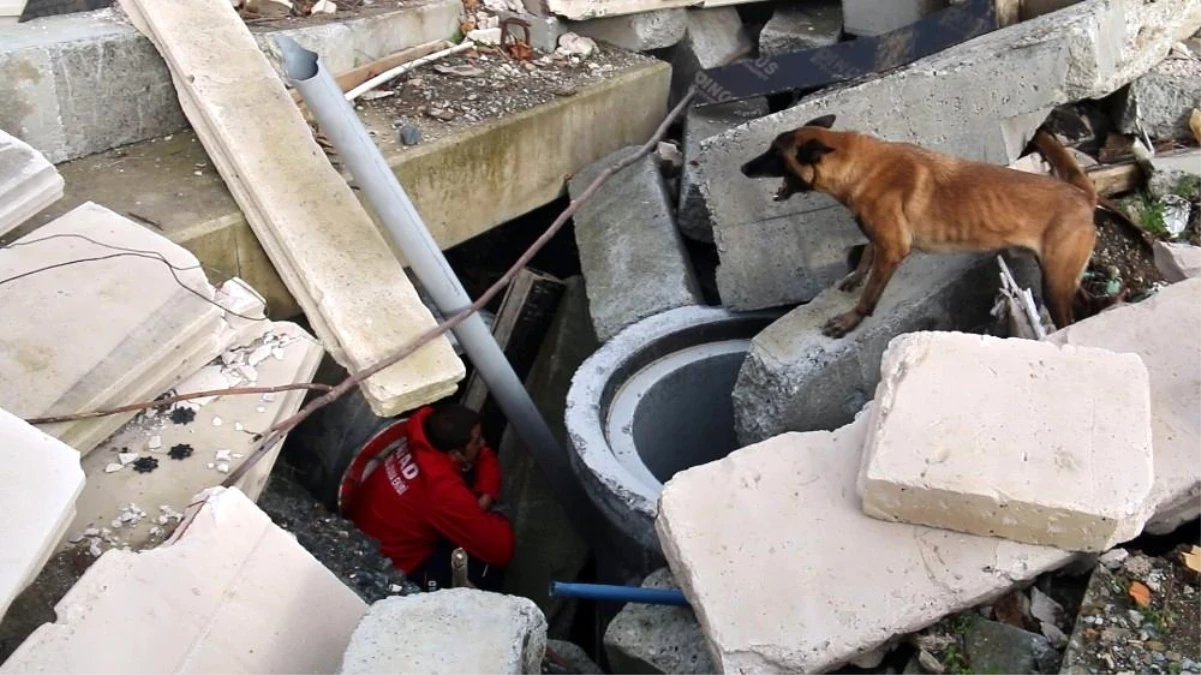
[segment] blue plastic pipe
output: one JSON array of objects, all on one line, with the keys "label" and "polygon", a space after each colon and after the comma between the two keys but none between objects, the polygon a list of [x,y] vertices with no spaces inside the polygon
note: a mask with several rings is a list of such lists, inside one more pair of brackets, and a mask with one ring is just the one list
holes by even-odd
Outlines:
[{"label": "blue plastic pipe", "polygon": [[550,597],[558,597],[649,604],[681,606],[689,606],[682,592],[678,590],[595,584],[561,582],[553,581],[550,585]]}]

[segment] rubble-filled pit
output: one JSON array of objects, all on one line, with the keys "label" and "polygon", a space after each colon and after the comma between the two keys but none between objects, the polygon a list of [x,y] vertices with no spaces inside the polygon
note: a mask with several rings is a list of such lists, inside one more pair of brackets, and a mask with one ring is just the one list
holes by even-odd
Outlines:
[{"label": "rubble-filled pit", "polygon": [[734,430],[734,414],[730,395],[752,337],[779,316],[773,311],[738,313],[711,307],[685,307],[656,315],[630,326],[605,344],[576,371],[567,400],[566,424],[571,443],[573,465],[591,499],[612,523],[650,552],[659,550],[653,524],[662,484],[681,470],[720,459],[739,447]]}]

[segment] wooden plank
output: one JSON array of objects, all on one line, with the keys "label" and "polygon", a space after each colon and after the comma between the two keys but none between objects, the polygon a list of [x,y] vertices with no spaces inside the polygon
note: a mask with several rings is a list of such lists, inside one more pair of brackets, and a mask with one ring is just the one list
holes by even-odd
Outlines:
[{"label": "wooden plank", "polygon": [[[227,0],[121,0],[121,5],[135,26],[152,41],[168,65],[186,116],[285,284],[301,306],[313,329],[335,360],[352,372],[368,368],[435,325],[434,319],[405,275],[401,265],[353,192],[325,157],[287,91],[239,16]],[[466,370],[444,336],[362,383],[363,394],[377,415],[392,416],[449,395]]]},{"label": "wooden plank", "polygon": [[1094,184],[1099,194],[1107,197],[1131,191],[1137,189],[1142,179],[1141,171],[1135,162],[1131,161],[1126,163],[1109,165],[1099,165],[1085,171]]},{"label": "wooden plank", "polygon": [[[526,268],[519,272],[506,290],[492,327],[492,333],[518,376],[524,381],[531,368],[556,312],[566,288],[565,284],[555,277]],[[504,415],[488,395],[487,384],[474,372],[467,382],[461,404],[481,412],[485,437],[495,444],[498,444],[506,422]]]},{"label": "wooden plank", "polygon": [[[344,93],[373,77],[395,67],[452,46],[451,42],[444,40],[438,40],[405,49],[363,65],[336,75],[335,80]],[[295,103],[302,104],[302,97],[298,91],[290,89],[292,99]]]}]

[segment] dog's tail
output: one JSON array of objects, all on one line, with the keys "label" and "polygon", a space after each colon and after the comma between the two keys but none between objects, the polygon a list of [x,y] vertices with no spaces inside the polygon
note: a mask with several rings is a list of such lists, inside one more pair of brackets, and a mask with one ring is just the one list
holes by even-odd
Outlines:
[{"label": "dog's tail", "polygon": [[1120,206],[1111,200],[1099,195],[1094,184],[1069,151],[1050,133],[1040,128],[1033,138],[1034,145],[1051,166],[1055,174],[1061,179],[1084,191],[1089,197],[1095,208],[1099,206],[1112,214],[1128,231],[1139,239],[1149,249],[1152,244],[1151,238],[1141,227],[1130,218]]},{"label": "dog's tail", "polygon": [[1099,197],[1094,184],[1072,155],[1052,134],[1040,129],[1035,135],[1033,141],[1038,150],[1051,166],[1055,174],[1064,181],[1077,187],[1086,193],[1094,204],[1098,203]]}]

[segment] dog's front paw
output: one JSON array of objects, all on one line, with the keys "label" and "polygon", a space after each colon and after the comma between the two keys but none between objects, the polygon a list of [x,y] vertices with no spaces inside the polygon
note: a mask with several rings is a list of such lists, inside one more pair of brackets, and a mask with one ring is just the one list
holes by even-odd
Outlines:
[{"label": "dog's front paw", "polygon": [[843,337],[856,328],[864,318],[857,312],[853,310],[839,315],[829,320],[823,327],[822,332],[826,336],[837,339]]}]

